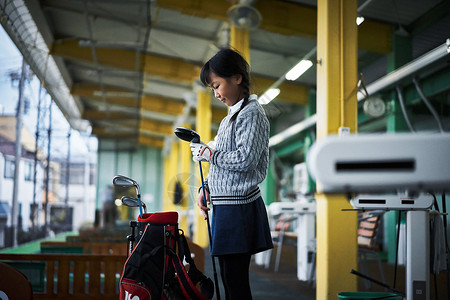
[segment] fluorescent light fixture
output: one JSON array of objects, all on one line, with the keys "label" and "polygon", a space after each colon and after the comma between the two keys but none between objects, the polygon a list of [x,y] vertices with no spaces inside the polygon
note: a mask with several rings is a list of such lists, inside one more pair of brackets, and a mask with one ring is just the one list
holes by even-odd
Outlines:
[{"label": "fluorescent light fixture", "polygon": [[293,81],[297,79],[304,73],[313,65],[312,61],[308,60],[301,60],[298,64],[291,69],[285,76],[286,79],[289,80]]},{"label": "fluorescent light fixture", "polygon": [[277,88],[273,88],[268,90],[267,90],[258,100],[260,104],[267,104],[279,95],[280,91],[281,90]]},{"label": "fluorescent light fixture", "polygon": [[363,18],[365,17],[359,16],[356,18],[356,23],[358,26],[362,23],[363,23],[365,19]]}]

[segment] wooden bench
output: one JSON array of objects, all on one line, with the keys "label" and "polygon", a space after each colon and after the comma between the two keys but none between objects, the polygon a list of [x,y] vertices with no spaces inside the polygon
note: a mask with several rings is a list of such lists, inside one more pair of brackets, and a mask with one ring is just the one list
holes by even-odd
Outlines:
[{"label": "wooden bench", "polygon": [[[121,237],[117,241],[115,236],[104,237],[98,236],[94,237],[90,236],[68,236],[65,242],[41,242],[41,253],[68,253],[113,254],[120,254],[127,255],[127,245],[125,240]],[[203,248],[193,242],[187,237],[187,241],[193,258],[198,269],[203,272],[204,271],[205,257]]]},{"label": "wooden bench", "polygon": [[[119,280],[126,258],[124,255],[96,255],[74,254],[0,254],[0,261],[7,263],[29,263],[32,267],[34,263],[40,263],[44,267],[35,269],[30,268],[21,270],[28,278],[32,284],[37,281],[43,282],[44,286],[40,289],[33,288],[33,299],[114,299],[118,299],[119,293]],[[44,278],[35,278],[39,276],[44,276]]]},{"label": "wooden bench", "polygon": [[115,242],[103,241],[97,240],[92,241],[74,242],[68,242],[46,241],[40,243],[41,253],[73,253],[96,254],[102,254],[127,255],[127,245],[125,241]]},{"label": "wooden bench", "polygon": [[65,241],[70,242],[77,242],[96,241],[100,241],[117,242],[121,242],[126,243],[127,239],[126,240],[126,235],[121,235],[95,236],[72,235],[71,235],[68,236],[67,235]]}]

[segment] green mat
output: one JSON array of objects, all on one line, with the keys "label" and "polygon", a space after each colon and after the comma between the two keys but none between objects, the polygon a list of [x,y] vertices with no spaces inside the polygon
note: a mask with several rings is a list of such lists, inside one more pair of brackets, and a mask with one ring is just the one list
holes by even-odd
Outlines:
[{"label": "green mat", "polygon": [[79,233],[76,231],[70,231],[72,232],[67,232],[59,234],[52,238],[48,238],[36,240],[35,241],[23,244],[16,247],[1,249],[0,252],[1,253],[26,254],[40,253],[40,243],[43,241],[65,241],[67,235],[76,235]]}]

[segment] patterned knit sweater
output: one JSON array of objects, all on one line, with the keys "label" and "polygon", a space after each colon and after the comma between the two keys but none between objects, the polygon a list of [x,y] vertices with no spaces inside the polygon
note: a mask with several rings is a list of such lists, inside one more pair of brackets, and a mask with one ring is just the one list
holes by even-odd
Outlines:
[{"label": "patterned knit sweater", "polygon": [[206,179],[207,185],[210,190],[212,205],[223,205],[244,204],[252,202],[260,196],[258,184],[262,182],[266,176],[269,158],[269,150],[268,146],[269,136],[269,122],[264,111],[256,99],[256,95],[251,95],[248,103],[239,113],[236,119],[230,122],[230,119],[236,112],[230,114],[222,120],[217,134],[216,145],[211,161],[210,171]]}]

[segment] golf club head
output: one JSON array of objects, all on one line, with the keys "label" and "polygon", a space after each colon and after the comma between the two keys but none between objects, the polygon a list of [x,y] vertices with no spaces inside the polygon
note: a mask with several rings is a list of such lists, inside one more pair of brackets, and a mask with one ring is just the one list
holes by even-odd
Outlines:
[{"label": "golf club head", "polygon": [[138,199],[134,197],[128,196],[122,196],[121,199],[122,204],[129,207],[137,207],[139,206]]},{"label": "golf club head", "polygon": [[115,175],[113,179],[113,185],[123,186],[127,186],[132,187],[130,186],[135,186],[138,184],[134,180],[128,177],[121,175]]},{"label": "golf club head", "polygon": [[[137,198],[129,196],[122,196],[121,201],[123,205],[130,207],[139,207],[139,201]],[[145,213],[146,211],[146,207],[145,203],[141,201],[141,204],[144,210]]]},{"label": "golf club head", "polygon": [[198,133],[191,129],[182,127],[177,127],[174,132],[176,136],[182,140],[190,142],[199,143],[200,141],[200,137]]}]

